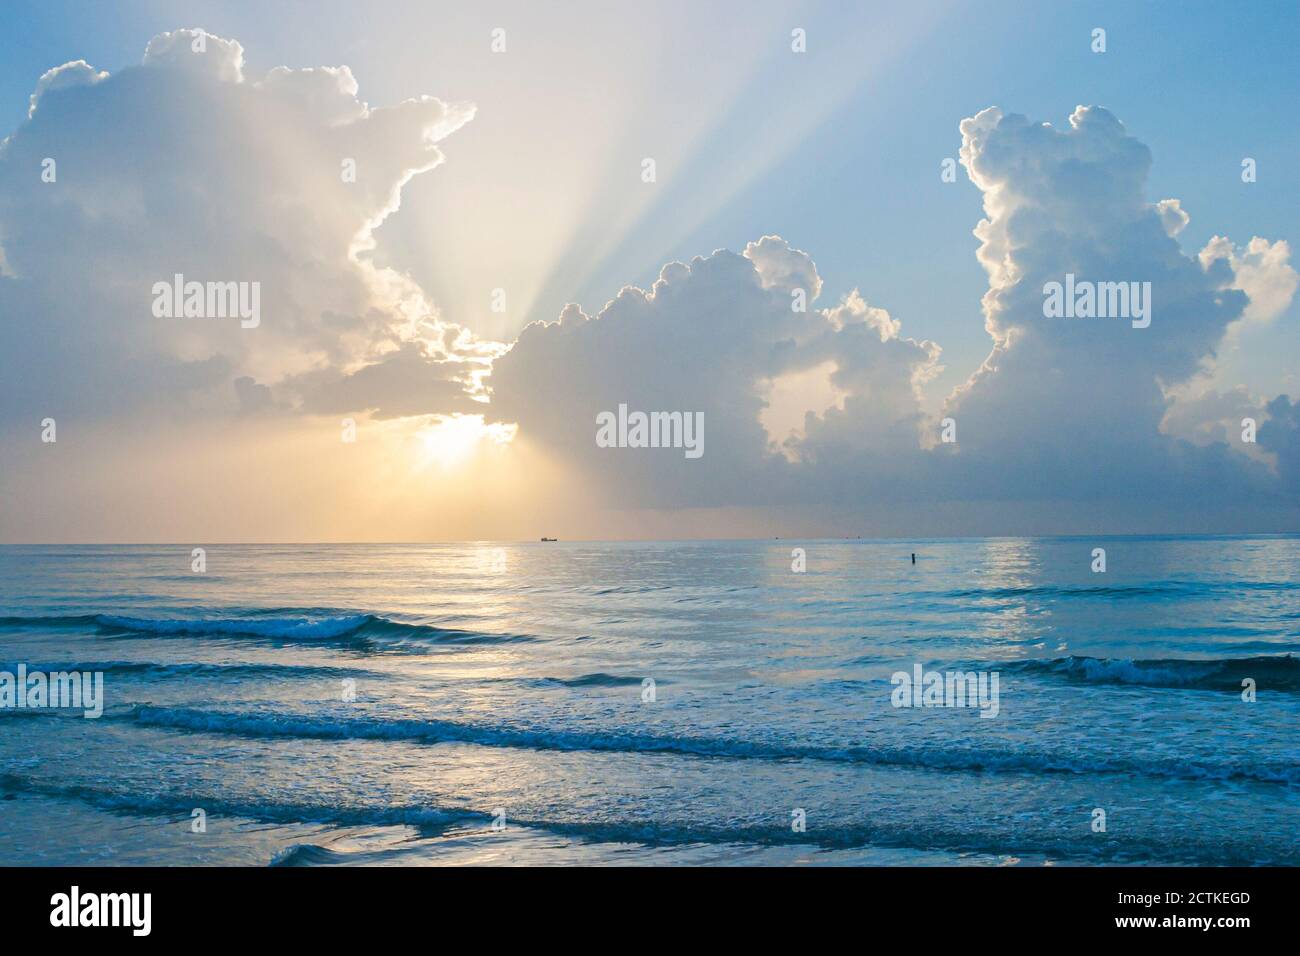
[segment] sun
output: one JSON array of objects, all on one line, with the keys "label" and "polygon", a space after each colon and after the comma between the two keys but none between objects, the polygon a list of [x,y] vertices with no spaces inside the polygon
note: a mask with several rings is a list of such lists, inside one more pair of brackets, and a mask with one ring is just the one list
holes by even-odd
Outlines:
[{"label": "sun", "polygon": [[517,425],[498,423],[486,424],[482,415],[457,415],[451,416],[440,416],[434,424],[417,432],[419,464],[426,467],[435,463],[445,469],[450,469],[462,464],[472,457],[484,441],[499,445],[508,443],[514,438]]}]

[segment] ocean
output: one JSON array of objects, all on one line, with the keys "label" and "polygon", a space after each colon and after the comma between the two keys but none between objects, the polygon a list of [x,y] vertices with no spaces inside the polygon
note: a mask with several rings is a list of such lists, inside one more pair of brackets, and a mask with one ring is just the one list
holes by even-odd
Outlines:
[{"label": "ocean", "polygon": [[[190,546],[0,546],[0,672],[103,674],[102,716],[69,707],[0,705],[0,864],[464,865],[468,864],[901,865],[1300,864],[1300,541],[1300,537],[1101,537],[996,539],[208,546],[199,572]],[[896,677],[940,674],[931,696]]]}]

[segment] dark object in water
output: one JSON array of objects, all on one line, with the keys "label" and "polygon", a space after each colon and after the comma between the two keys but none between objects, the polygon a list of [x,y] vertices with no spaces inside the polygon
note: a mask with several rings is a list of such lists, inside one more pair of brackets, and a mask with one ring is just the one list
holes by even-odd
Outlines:
[{"label": "dark object in water", "polygon": [[555,542],[559,539],[548,537],[543,536],[540,540],[543,542]]},{"label": "dark object in water", "polygon": [[911,553],[911,563],[914,564],[916,563],[916,557],[915,553]]}]

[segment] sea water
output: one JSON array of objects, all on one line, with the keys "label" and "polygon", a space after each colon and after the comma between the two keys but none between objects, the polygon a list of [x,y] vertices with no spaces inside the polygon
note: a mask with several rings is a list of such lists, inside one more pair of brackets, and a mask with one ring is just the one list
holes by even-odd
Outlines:
[{"label": "sea water", "polygon": [[[207,546],[206,571],[191,572],[190,545],[0,547],[0,671],[103,674],[103,716],[54,708],[0,708],[0,864],[462,864],[466,863],[859,864],[1300,864],[1300,658],[1300,538],[1265,536],[624,543]],[[997,675],[997,707],[897,706],[895,674]],[[1091,571],[1096,547],[1107,550],[1106,572]]]}]

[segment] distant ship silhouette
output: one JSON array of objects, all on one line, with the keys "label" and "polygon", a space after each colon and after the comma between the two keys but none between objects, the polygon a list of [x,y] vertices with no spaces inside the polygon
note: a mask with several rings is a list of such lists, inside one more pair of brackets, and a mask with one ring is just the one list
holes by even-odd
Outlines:
[{"label": "distant ship silhouette", "polygon": [[559,539],[556,538],[548,537],[543,536],[540,540],[543,542],[555,542]]}]

